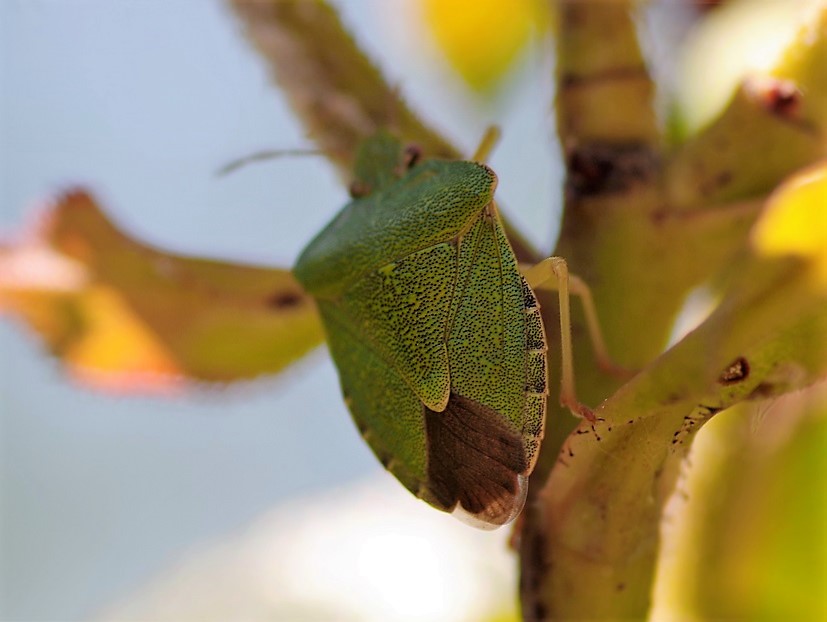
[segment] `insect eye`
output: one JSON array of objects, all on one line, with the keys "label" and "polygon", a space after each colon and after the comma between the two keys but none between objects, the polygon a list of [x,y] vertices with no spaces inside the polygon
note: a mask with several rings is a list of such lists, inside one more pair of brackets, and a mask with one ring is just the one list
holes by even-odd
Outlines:
[{"label": "insect eye", "polygon": [[350,194],[351,198],[356,199],[364,197],[370,194],[371,189],[369,184],[361,180],[354,180],[350,185],[348,189]]}]

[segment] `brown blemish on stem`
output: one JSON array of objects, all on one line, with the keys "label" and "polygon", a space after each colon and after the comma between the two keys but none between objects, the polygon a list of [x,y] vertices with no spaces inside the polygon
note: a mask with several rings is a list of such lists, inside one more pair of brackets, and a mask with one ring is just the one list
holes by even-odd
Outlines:
[{"label": "brown blemish on stem", "polygon": [[629,67],[621,67],[611,68],[586,75],[581,75],[570,73],[564,75],[559,78],[561,88],[566,89],[585,87],[600,83],[613,82],[632,80],[642,80],[649,81],[650,77],[645,66]]},{"label": "brown blemish on stem", "polygon": [[639,143],[629,144],[590,143],[569,150],[567,161],[568,174],[567,183],[567,192],[570,198],[616,193],[621,193],[638,184],[649,183],[656,169],[656,157],[648,145]]},{"label": "brown blemish on stem", "polygon": [[283,310],[297,307],[302,305],[303,300],[303,296],[297,292],[283,291],[279,291],[267,298],[266,303],[268,307],[279,310]]},{"label": "brown blemish on stem", "polygon": [[749,375],[750,370],[749,365],[746,359],[742,357],[739,357],[728,366],[721,374],[718,379],[718,382],[723,385],[730,385],[738,383],[746,379]]}]

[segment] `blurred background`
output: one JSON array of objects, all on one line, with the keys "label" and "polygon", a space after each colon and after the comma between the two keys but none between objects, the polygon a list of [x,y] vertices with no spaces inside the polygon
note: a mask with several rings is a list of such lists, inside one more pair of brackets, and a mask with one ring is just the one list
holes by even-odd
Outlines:
[{"label": "blurred background", "polygon": [[[48,354],[40,339],[18,317],[0,315],[0,620],[167,619],[388,620],[514,620],[516,571],[506,529],[480,533],[414,499],[381,468],[357,433],[340,398],[337,376],[323,346],[278,376],[226,385],[190,383],[175,395],[91,390]],[[58,194],[79,185],[94,193],[108,216],[129,235],[169,252],[267,267],[289,267],[307,242],[349,198],[333,169],[322,158],[298,157],[252,164],[228,176],[215,175],[222,165],[260,150],[311,147],[227,4],[217,1],[2,0],[0,7],[0,243],[13,244],[33,230]],[[498,197],[506,213],[534,246],[548,252],[557,236],[563,170],[554,133],[553,53],[549,39],[532,35],[554,28],[533,12],[542,0],[510,2],[513,23],[488,24],[501,35],[476,46],[479,30],[465,28],[470,12],[445,15],[439,7],[463,5],[459,0],[342,0],[334,2],[352,33],[425,120],[470,154],[489,124],[501,125],[503,137],[489,161],[499,176]],[[768,67],[808,0],[730,0],[699,29],[691,29],[692,4],[719,4],[666,0],[652,3],[641,19],[643,42],[661,86],[659,108],[674,137],[701,127],[725,101],[744,70]],[[699,436],[692,460],[710,486],[742,456],[708,430],[737,419],[717,418]],[[819,495],[808,488],[807,529],[790,528],[790,567],[801,571],[802,533],[813,540],[814,564],[823,564],[827,536],[818,541]],[[661,566],[673,581],[658,586],[655,619],[684,619],[663,603],[688,598],[680,564]],[[815,481],[825,470],[822,425],[810,448],[789,444],[790,454],[808,458],[794,476]],[[681,487],[666,522],[678,531],[689,482]],[[664,548],[692,553],[692,528]],[[757,503],[750,499],[728,518],[739,526]],[[747,415],[739,420],[752,432],[762,427]],[[687,316],[679,322],[678,333],[698,321]],[[744,460],[739,473],[760,471]],[[771,531],[775,514],[761,518]],[[800,582],[786,592],[794,602]]]},{"label": "blurred background", "polygon": [[[277,378],[235,385],[194,387],[176,398],[91,392],[71,379],[26,327],[6,315],[0,321],[0,481],[2,568],[0,618],[7,620],[69,620],[127,613],[119,606],[158,576],[227,540],[236,541],[266,516],[295,499],[313,499],[315,529],[334,530],[359,506],[366,515],[378,506],[360,482],[372,482],[399,512],[384,514],[378,530],[387,537],[411,533],[411,514],[430,528],[453,535],[420,540],[421,574],[413,572],[411,559],[396,559],[400,569],[376,568],[387,577],[411,571],[406,588],[420,600],[451,601],[463,592],[451,583],[433,584],[436,570],[449,566],[449,542],[468,538],[468,529],[447,515],[432,512],[384,473],[356,432],[339,397],[338,379],[323,347]],[[173,252],[271,266],[290,266],[302,247],[349,197],[323,158],[287,158],[247,167],[224,178],[214,174],[225,163],[258,150],[310,146],[228,8],[220,1],[141,2],[8,0],[0,3],[0,231],[6,241],[31,226],[58,192],[80,184],[94,192],[111,218],[134,237]],[[491,159],[501,178],[499,196],[532,241],[548,249],[556,235],[550,205],[559,210],[560,171],[552,139],[550,64],[538,45],[527,49],[510,75],[507,95],[481,99],[455,81],[418,23],[417,5],[374,0],[339,2],[346,24],[423,115],[470,153],[489,123],[501,124],[505,136]],[[473,542],[505,556],[504,533]],[[509,607],[513,577],[499,577]],[[294,563],[275,554],[271,564],[288,568]],[[286,518],[281,530],[308,521],[307,510],[295,524]]]}]

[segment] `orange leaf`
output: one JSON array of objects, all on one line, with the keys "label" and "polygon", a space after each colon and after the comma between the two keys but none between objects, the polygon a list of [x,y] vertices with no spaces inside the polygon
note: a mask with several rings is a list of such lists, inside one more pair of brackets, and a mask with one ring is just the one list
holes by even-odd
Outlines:
[{"label": "orange leaf", "polygon": [[60,358],[74,376],[97,386],[119,391],[140,390],[167,391],[182,384],[186,378],[214,381],[232,381],[277,372],[322,342],[322,333],[312,300],[304,293],[288,271],[178,256],[152,248],[128,236],[107,219],[92,197],[82,190],[62,195],[34,235],[0,249],[0,310],[10,311],[32,327],[53,354]]}]

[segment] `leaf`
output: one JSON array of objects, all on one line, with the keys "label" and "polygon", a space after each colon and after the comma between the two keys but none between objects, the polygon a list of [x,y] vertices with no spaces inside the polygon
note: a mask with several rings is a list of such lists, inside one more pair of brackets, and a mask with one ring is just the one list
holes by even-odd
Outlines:
[{"label": "leaf", "polygon": [[497,0],[453,0],[449,2],[438,0],[421,0],[424,19],[434,40],[451,65],[470,87],[479,92],[493,91],[515,64],[528,44],[547,30],[549,17],[546,5],[538,0],[514,0],[508,3]]},{"label": "leaf", "polygon": [[666,565],[659,571],[661,607],[680,612],[692,612],[697,619],[779,620],[818,620],[827,618],[827,601],[822,590],[827,580],[827,510],[823,484],[827,472],[827,385],[823,381],[803,391],[755,405],[742,405],[722,417],[715,417],[698,436],[692,452],[692,469],[685,485],[686,495],[674,529],[673,553],[661,556]]},{"label": "leaf", "polygon": [[234,381],[278,372],[322,342],[322,331],[311,299],[305,295],[288,271],[241,265],[175,255],[147,246],[119,230],[103,213],[92,196],[82,190],[74,190],[61,196],[33,235],[0,249],[0,310],[12,313],[29,325],[43,341],[48,349],[66,365],[71,374],[98,387],[121,391],[137,390],[164,391],[181,385],[185,378],[212,381]]},{"label": "leaf", "polygon": [[753,231],[753,244],[756,250],[766,257],[793,256],[805,261],[811,271],[814,287],[827,291],[827,159],[798,175],[774,194],[762,219]]}]

